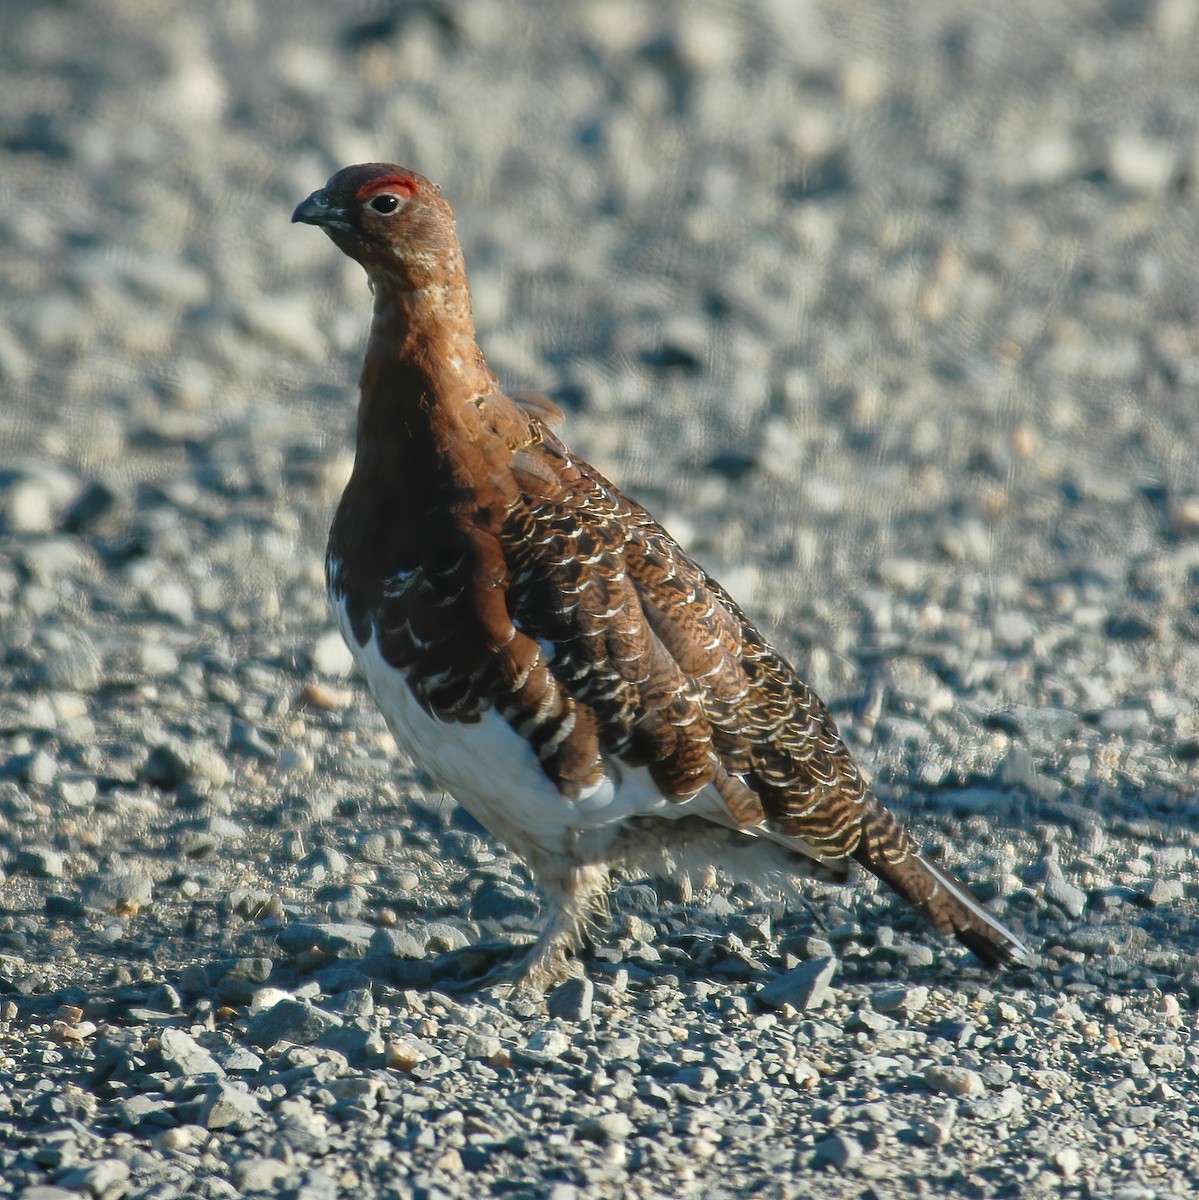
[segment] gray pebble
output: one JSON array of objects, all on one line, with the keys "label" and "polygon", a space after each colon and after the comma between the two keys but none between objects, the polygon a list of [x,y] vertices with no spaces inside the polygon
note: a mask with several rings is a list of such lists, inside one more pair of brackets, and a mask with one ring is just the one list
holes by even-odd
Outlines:
[{"label": "gray pebble", "polygon": [[16,855],[14,863],[16,869],[37,877],[50,878],[60,878],[64,876],[66,865],[66,856],[61,852],[45,846],[34,846],[20,849]]},{"label": "gray pebble", "polygon": [[757,1002],[768,1007],[781,1007],[784,1003],[801,1010],[819,1008],[828,998],[831,982],[839,966],[835,957],[826,956],[798,966],[774,978],[756,993]]},{"label": "gray pebble", "polygon": [[229,752],[265,763],[274,762],[277,757],[277,752],[263,732],[250,722],[236,720],[231,724],[228,745]]},{"label": "gray pebble", "polygon": [[94,481],[87,484],[72,503],[63,520],[63,527],[71,533],[85,535],[93,531],[119,510],[128,506],[128,499],[106,482]]},{"label": "gray pebble", "polygon": [[581,1139],[602,1143],[625,1140],[634,1133],[634,1124],[624,1112],[612,1112],[595,1117],[588,1117],[577,1124],[576,1135]]},{"label": "gray pebble", "polygon": [[1185,887],[1181,880],[1154,878],[1151,883],[1148,890],[1145,894],[1149,902],[1155,906],[1171,905],[1183,899],[1185,895]]},{"label": "gray pebble", "polygon": [[907,1014],[918,1012],[926,1005],[929,993],[926,986],[908,986],[886,987],[873,992],[871,996],[871,1005],[878,1013],[892,1013],[899,1012]]},{"label": "gray pebble", "polygon": [[423,930],[427,953],[442,953],[464,949],[471,944],[471,939],[460,929],[455,926],[441,922],[430,922]]},{"label": "gray pebble", "polygon": [[32,673],[34,681],[40,686],[50,689],[90,694],[100,686],[103,676],[100,658],[90,637],[81,631],[68,635],[60,631],[52,631],[46,635],[47,651],[41,656]]},{"label": "gray pebble", "polygon": [[358,855],[365,862],[376,864],[380,864],[386,861],[389,849],[389,843],[386,835],[379,833],[370,833],[362,836],[358,842]]},{"label": "gray pebble", "polygon": [[166,790],[173,790],[191,776],[191,766],[187,757],[178,747],[166,744],[161,744],[151,749],[142,768],[141,775],[148,783]]},{"label": "gray pebble", "polygon": [[838,1133],[817,1141],[811,1160],[812,1167],[830,1166],[838,1170],[852,1171],[860,1165],[863,1158],[863,1148],[857,1140],[848,1134]]},{"label": "gray pebble", "polygon": [[53,784],[58,774],[59,766],[57,759],[44,750],[38,750],[32,756],[26,766],[24,775],[26,782],[37,787],[48,788]]},{"label": "gray pebble", "polygon": [[1022,1107],[1022,1100],[1018,1087],[1009,1086],[997,1093],[991,1093],[978,1098],[970,1107],[970,1116],[976,1121],[986,1123],[996,1123],[1010,1119]]},{"label": "gray pebble", "polygon": [[583,976],[568,980],[551,991],[546,998],[547,1010],[550,1015],[570,1022],[583,1022],[591,1020],[594,986],[589,978]]},{"label": "gray pebble", "polygon": [[951,1140],[957,1113],[957,1102],[950,1100],[939,1111],[924,1117],[919,1117],[914,1124],[914,1129],[920,1141],[929,1146],[937,1147],[947,1145]]},{"label": "gray pebble", "polygon": [[243,1130],[251,1126],[262,1114],[262,1109],[257,1099],[242,1087],[222,1080],[211,1086],[206,1093],[199,1109],[199,1123],[209,1130],[231,1129]]},{"label": "gray pebble", "polygon": [[426,955],[426,945],[423,939],[419,938],[409,931],[398,927],[379,927],[372,932],[368,952],[373,955],[403,959],[423,959]]},{"label": "gray pebble", "polygon": [[172,1127],[175,1123],[172,1103],[160,1095],[135,1094],[119,1100],[115,1107],[116,1120],[127,1128],[133,1129],[145,1125],[153,1127]]},{"label": "gray pebble", "polygon": [[127,912],[134,913],[150,904],[153,897],[153,886],[151,878],[144,872],[128,870],[120,870],[91,877],[84,882],[81,889],[81,898],[85,907],[102,912]]},{"label": "gray pebble", "polygon": [[223,1053],[219,1061],[226,1073],[245,1073],[252,1074],[260,1071],[263,1065],[263,1059],[245,1047],[236,1046]]},{"label": "gray pebble", "polygon": [[1179,168],[1176,146],[1171,141],[1146,137],[1137,132],[1125,131],[1115,136],[1109,146],[1106,162],[1106,169],[1113,180],[1131,192],[1150,195],[1166,190]]},{"label": "gray pebble", "polygon": [[309,656],[310,665],[314,671],[321,675],[338,678],[346,676],[352,671],[354,664],[353,657],[339,630],[332,630],[321,636],[312,646]]},{"label": "gray pebble", "polygon": [[499,880],[489,879],[479,886],[471,898],[469,914],[473,921],[503,921],[511,917],[529,918],[535,914],[537,906],[535,898],[528,892],[514,887]]},{"label": "gray pebble", "polygon": [[281,947],[290,954],[297,954],[310,949],[315,949],[332,958],[361,958],[366,956],[371,947],[372,940],[379,931],[375,927],[363,924],[339,923],[320,925],[297,922],[289,925],[278,934],[278,940]]},{"label": "gray pebble", "polygon": [[1096,722],[1099,728],[1105,732],[1123,736],[1142,735],[1148,733],[1153,724],[1152,716],[1146,709],[1139,707],[1127,707],[1129,708],[1110,709],[1100,713]]},{"label": "gray pebble", "polygon": [[129,1165],[117,1158],[107,1158],[73,1169],[58,1177],[57,1184],[71,1191],[83,1191],[103,1200],[114,1200],[125,1192],[125,1185],[130,1175]]},{"label": "gray pebble", "polygon": [[210,986],[207,973],[199,963],[193,963],[186,966],[179,976],[179,985],[183,995],[190,998],[202,996],[206,994]]},{"label": "gray pebble", "polygon": [[1050,1157],[1051,1163],[1066,1181],[1071,1181],[1076,1177],[1082,1166],[1082,1161],[1079,1152],[1073,1147],[1065,1147],[1054,1152]]},{"label": "gray pebble", "polygon": [[958,1098],[983,1096],[986,1092],[985,1084],[979,1073],[969,1068],[940,1064],[930,1064],[924,1071],[924,1082],[930,1090]]},{"label": "gray pebble", "polygon": [[182,583],[172,579],[159,579],[146,593],[146,599],[153,611],[165,617],[170,618],[180,626],[189,627],[195,623],[195,602],[193,596]]},{"label": "gray pebble", "polygon": [[373,994],[369,988],[349,988],[330,997],[323,1005],[325,1011],[334,1012],[348,1019],[370,1017],[375,1011]]},{"label": "gray pebble", "polygon": [[267,1049],[279,1042],[289,1042],[304,1045],[317,1041],[328,1028],[341,1024],[340,1018],[299,1000],[283,1000],[257,1014],[250,1022],[246,1031],[246,1039],[252,1045]]},{"label": "gray pebble", "polygon": [[1157,1105],[1141,1104],[1139,1105],[1128,1105],[1118,1110],[1115,1115],[1116,1122],[1128,1128],[1142,1128],[1156,1124],[1159,1117],[1159,1111]]},{"label": "gray pebble", "polygon": [[1086,892],[1070,883],[1061,876],[1052,874],[1044,881],[1044,893],[1046,900],[1059,906],[1071,917],[1077,919],[1081,917],[1085,911],[1088,898]]},{"label": "gray pebble", "polygon": [[714,1090],[718,1082],[719,1076],[717,1071],[711,1067],[705,1066],[682,1068],[674,1073],[671,1082],[676,1085],[686,1087],[700,1093],[708,1093]]},{"label": "gray pebble", "polygon": [[55,528],[61,515],[75,498],[80,488],[79,480],[63,468],[55,466],[40,466],[15,473],[0,471],[0,526],[15,534],[36,534],[49,532]]},{"label": "gray pebble", "polygon": [[164,1062],[171,1073],[178,1076],[213,1075],[223,1078],[225,1071],[209,1051],[183,1030],[168,1027],[159,1034],[160,1050]]},{"label": "gray pebble", "polygon": [[286,1190],[294,1191],[299,1174],[298,1167],[273,1157],[252,1156],[235,1161],[230,1170],[230,1179],[239,1190],[245,1193],[266,1193],[277,1196]]}]

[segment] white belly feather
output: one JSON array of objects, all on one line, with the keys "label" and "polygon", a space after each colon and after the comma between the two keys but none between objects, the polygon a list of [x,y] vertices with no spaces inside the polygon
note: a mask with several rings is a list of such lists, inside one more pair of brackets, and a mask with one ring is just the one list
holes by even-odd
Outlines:
[{"label": "white belly feather", "polygon": [[552,852],[597,850],[617,835],[619,825],[631,817],[654,815],[674,819],[696,815],[727,826],[731,821],[717,792],[708,787],[686,802],[672,802],[663,797],[645,768],[629,768],[614,763],[607,775],[575,801],[563,795],[544,771],[533,749],[493,707],[472,724],[440,721],[422,708],[401,671],[387,663],[380,652],[376,630],[364,646],[352,634],[344,603],[336,603],[341,630],[400,749],[489,830],[519,851],[530,843]]}]

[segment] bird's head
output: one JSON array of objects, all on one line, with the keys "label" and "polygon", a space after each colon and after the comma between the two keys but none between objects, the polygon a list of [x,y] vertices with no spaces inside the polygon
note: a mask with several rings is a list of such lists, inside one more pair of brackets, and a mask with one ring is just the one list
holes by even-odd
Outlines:
[{"label": "bird's head", "polygon": [[410,291],[455,283],[463,271],[452,210],[435,185],[415,172],[393,164],[371,163],[346,167],[333,175],[324,187],[313,193],[295,209],[291,220],[320,226],[343,252],[363,266],[374,285],[397,291]]}]

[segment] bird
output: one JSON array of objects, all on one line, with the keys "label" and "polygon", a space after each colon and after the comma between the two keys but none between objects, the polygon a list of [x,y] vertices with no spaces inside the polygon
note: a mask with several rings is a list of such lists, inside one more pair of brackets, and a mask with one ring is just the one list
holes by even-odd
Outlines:
[{"label": "bird", "polygon": [[824,703],[767,641],[733,599],[647,512],[563,442],[557,405],[535,393],[505,393],[477,345],[468,280],[452,209],[436,184],[398,164],[366,163],[342,168],[295,208],[291,221],[317,226],[366,273],[374,302],[360,383],[353,469],[331,524],[325,578],[341,632],[400,750],[528,866],[542,899],[542,928],[534,941],[478,975],[478,986],[501,982],[542,992],[582,970],[577,952],[603,916],[612,884],[626,878],[710,878],[713,871],[793,895],[807,877],[846,882],[854,861],[887,884],[942,934],[954,936],[989,967],[1030,962],[1030,951],[961,882],[924,853],[894,814],[872,793]]}]

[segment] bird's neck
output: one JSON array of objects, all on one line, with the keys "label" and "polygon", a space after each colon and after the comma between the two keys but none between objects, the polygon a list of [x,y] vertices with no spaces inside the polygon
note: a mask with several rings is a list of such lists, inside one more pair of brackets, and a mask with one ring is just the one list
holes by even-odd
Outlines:
[{"label": "bird's neck", "polygon": [[356,451],[360,459],[381,453],[390,458],[425,457],[450,436],[462,436],[462,421],[470,422],[475,400],[497,392],[497,384],[476,343],[469,289],[463,275],[413,288],[375,280],[375,304],[362,379]]}]

